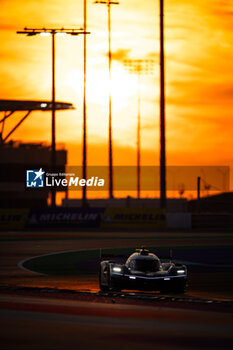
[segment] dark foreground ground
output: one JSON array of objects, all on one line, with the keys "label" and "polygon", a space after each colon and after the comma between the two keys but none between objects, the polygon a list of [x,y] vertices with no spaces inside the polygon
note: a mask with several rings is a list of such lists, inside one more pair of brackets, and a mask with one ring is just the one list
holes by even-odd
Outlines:
[{"label": "dark foreground ground", "polygon": [[[216,349],[233,349],[233,296],[232,273],[233,259],[232,249],[233,243],[232,234],[220,233],[197,234],[191,233],[121,233],[82,233],[42,233],[2,233],[0,237],[1,241],[0,281],[0,318],[1,322],[0,337],[1,349],[11,350],[16,349],[120,349]],[[173,247],[175,258],[187,262],[189,273],[189,286],[185,295],[164,295],[153,293],[124,292],[120,294],[99,294],[96,266],[97,260],[89,257],[88,261],[79,260],[76,265],[77,273],[58,272],[45,275],[37,274],[24,270],[17,265],[26,259],[47,254],[54,259],[54,253],[103,248],[122,248],[137,247],[142,245],[157,248],[161,255],[169,247]],[[57,262],[61,260],[58,253]]]}]

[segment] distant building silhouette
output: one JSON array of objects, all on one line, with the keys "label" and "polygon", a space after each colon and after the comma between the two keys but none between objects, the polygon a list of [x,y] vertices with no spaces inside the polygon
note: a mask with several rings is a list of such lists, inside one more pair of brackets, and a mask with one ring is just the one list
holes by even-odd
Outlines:
[{"label": "distant building silhouette", "polygon": [[[26,170],[37,170],[42,169],[46,172],[49,172],[51,160],[51,147],[41,143],[23,143],[15,141],[11,141],[7,143],[0,143],[0,165],[1,169],[0,176],[0,199],[1,197],[0,206],[2,208],[39,208],[46,207],[49,193],[49,189],[45,187],[41,188],[26,188]],[[64,149],[58,149],[56,152],[56,172],[64,173],[67,159],[67,151]]]},{"label": "distant building silhouette", "polygon": [[188,201],[188,211],[193,213],[197,212],[204,213],[233,213],[233,192],[225,192],[227,193],[223,193],[211,196],[203,197],[198,201],[197,199]]},{"label": "distant building silhouette", "polygon": [[[125,198],[99,199],[100,198],[92,199],[88,199],[88,203],[90,207],[99,208],[97,207],[109,208],[113,207],[114,208],[145,208],[156,209],[160,208],[160,198],[140,198],[140,199],[129,196]],[[167,209],[170,213],[177,212],[182,213],[187,212],[187,202],[186,198],[168,198]],[[63,199],[62,204],[63,207],[81,207],[82,203],[81,199],[77,199]]]}]

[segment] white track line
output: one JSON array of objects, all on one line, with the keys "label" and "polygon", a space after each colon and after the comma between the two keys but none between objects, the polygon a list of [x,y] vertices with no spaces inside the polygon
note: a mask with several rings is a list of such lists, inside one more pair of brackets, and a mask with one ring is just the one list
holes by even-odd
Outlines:
[{"label": "white track line", "polygon": [[[40,275],[48,276],[47,274],[41,273],[28,269],[23,266],[26,262],[31,260],[34,259],[48,256],[62,254],[75,252],[88,251],[101,250],[97,248],[95,249],[88,249],[74,250],[70,250],[57,252],[45,254],[40,255],[24,259],[17,264],[19,268],[28,272],[29,272]],[[174,261],[178,263],[178,262],[187,265],[196,265],[208,267],[232,267],[233,269],[233,265],[212,264],[210,264],[203,263],[188,261],[178,260],[174,259]]]},{"label": "white track line", "polygon": [[40,275],[49,276],[46,274],[37,272],[29,269],[23,266],[26,262],[34,259],[48,256],[62,254],[76,252],[87,251],[91,251],[98,250],[100,249],[82,249],[80,250],[72,250],[62,251],[51,253],[39,255],[28,258],[25,259],[20,261],[17,265],[20,269],[25,270],[25,271]]}]

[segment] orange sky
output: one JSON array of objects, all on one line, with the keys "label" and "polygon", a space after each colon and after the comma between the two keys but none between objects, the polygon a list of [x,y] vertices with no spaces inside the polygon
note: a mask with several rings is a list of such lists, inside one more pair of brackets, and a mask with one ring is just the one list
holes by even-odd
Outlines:
[{"label": "orange sky", "polygon": [[[233,147],[232,127],[233,123],[233,57],[232,53],[233,37],[233,5],[231,0],[194,0],[190,2],[185,0],[165,0],[166,101],[167,143],[167,160],[170,165],[233,165],[232,151]],[[136,77],[127,73],[123,65],[122,59],[155,59],[154,76],[143,76],[141,83],[142,103],[141,107],[142,121],[142,164],[147,165],[159,164],[159,67],[158,63],[159,41],[159,17],[158,0],[122,0],[119,6],[112,6],[112,43],[113,59],[112,70],[112,107],[114,150],[114,164],[131,165],[136,164],[137,82]],[[1,43],[0,64],[1,99],[51,99],[51,39],[44,37],[30,37],[16,35],[16,31],[28,27],[82,27],[82,9],[83,1],[73,0],[42,0],[38,1],[18,0],[0,0],[0,39]],[[88,60],[87,67],[88,163],[98,165],[107,164],[108,101],[107,46],[107,7],[102,5],[94,5],[92,0],[87,0],[88,8],[88,30],[92,32],[87,39]],[[69,152],[69,164],[76,165],[81,164],[82,121],[82,69],[83,37],[56,38],[56,100],[71,102],[75,105],[76,111],[57,112],[57,142],[64,142]],[[14,139],[28,141],[50,141],[50,113],[34,112],[14,134]],[[20,113],[8,121],[6,130],[20,118]]]}]

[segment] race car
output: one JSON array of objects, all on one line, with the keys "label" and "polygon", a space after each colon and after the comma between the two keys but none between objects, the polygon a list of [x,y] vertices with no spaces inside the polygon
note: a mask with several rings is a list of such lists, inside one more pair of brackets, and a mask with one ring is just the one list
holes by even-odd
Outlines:
[{"label": "race car", "polygon": [[158,257],[144,248],[136,249],[136,251],[130,255],[125,264],[119,264],[110,260],[101,261],[99,273],[99,285],[101,291],[111,291],[132,290],[155,291],[180,293],[184,293],[186,287],[187,277],[187,270],[186,265],[174,263],[171,261],[162,263]]}]

